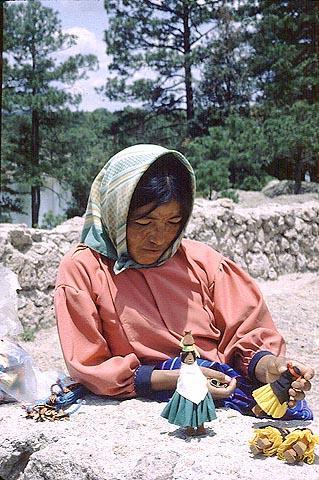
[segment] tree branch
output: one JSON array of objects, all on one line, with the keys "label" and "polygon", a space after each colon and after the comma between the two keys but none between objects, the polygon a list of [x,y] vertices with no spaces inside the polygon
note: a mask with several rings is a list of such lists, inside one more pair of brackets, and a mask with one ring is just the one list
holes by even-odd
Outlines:
[{"label": "tree branch", "polygon": [[217,27],[215,26],[211,27],[213,28],[208,29],[205,33],[200,35],[201,36],[197,38],[197,39],[190,43],[190,45],[191,47],[202,38],[208,34],[209,33]]}]

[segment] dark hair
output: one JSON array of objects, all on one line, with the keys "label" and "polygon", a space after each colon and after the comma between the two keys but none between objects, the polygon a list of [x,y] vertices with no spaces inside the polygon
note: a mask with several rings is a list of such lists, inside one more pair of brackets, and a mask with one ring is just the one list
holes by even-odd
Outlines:
[{"label": "dark hair", "polygon": [[196,361],[196,355],[195,351],[182,351],[180,355],[181,359],[181,360],[183,363],[185,359],[188,355],[190,352],[192,355],[194,360]]},{"label": "dark hair", "polygon": [[131,200],[129,212],[129,216],[136,209],[148,204],[153,204],[151,211],[161,205],[169,202],[175,200],[181,204],[183,219],[183,227],[190,215],[192,206],[192,190],[190,174],[185,166],[176,158],[172,154],[168,154],[161,157],[151,165],[141,178],[136,187]]}]

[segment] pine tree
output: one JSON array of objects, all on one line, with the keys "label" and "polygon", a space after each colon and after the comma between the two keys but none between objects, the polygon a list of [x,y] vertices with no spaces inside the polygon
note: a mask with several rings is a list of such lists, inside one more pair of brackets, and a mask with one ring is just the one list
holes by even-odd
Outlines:
[{"label": "pine tree", "polygon": [[280,164],[293,164],[293,177],[295,181],[295,193],[299,193],[303,176],[306,170],[310,170],[313,180],[319,173],[318,140],[319,136],[319,1],[307,1],[260,0],[246,2],[243,12],[245,18],[250,20],[250,26],[248,38],[252,51],[250,62],[250,71],[256,82],[256,98],[263,112],[265,120],[269,120],[267,128],[269,137],[273,145],[277,145],[277,149],[273,148],[273,160],[278,169]]},{"label": "pine tree", "polygon": [[[30,0],[26,2],[13,4],[5,4],[4,33],[4,47],[6,54],[4,65],[4,112],[6,116],[16,114],[28,132],[28,141],[21,150],[18,139],[6,161],[12,165],[15,165],[19,181],[24,181],[30,185],[32,202],[32,225],[37,226],[40,203],[40,187],[42,183],[43,159],[41,148],[42,139],[41,134],[43,125],[51,120],[51,114],[55,114],[70,105],[78,105],[81,99],[79,95],[73,95],[57,85],[57,81],[61,84],[71,85],[77,80],[84,77],[87,69],[92,69],[98,64],[95,55],[77,55],[70,57],[64,62],[57,63],[54,55],[63,49],[67,49],[76,43],[76,37],[62,32],[61,24],[55,12],[50,8],[43,7],[39,0]],[[50,173],[50,166],[47,161],[48,169],[45,173]],[[16,162],[20,162],[18,174]]]},{"label": "pine tree", "polygon": [[203,60],[208,54],[208,44],[213,31],[218,10],[225,1],[179,0],[148,0],[144,1],[136,0],[105,0],[105,8],[108,14],[109,22],[108,29],[105,33],[105,39],[107,46],[107,53],[113,57],[109,70],[117,75],[107,80],[105,88],[101,90],[110,98],[127,102],[134,101],[142,102],[143,106],[149,110],[161,113],[184,110],[186,105],[186,118],[189,123],[194,117],[194,67],[199,67]]},{"label": "pine tree", "polygon": [[243,22],[239,22],[238,13],[234,5],[234,1],[229,4],[225,4],[220,10],[216,25],[217,36],[210,42],[210,52],[203,68],[198,90],[197,101],[201,108],[205,113],[206,119],[209,115],[210,125],[222,125],[231,113],[239,113],[245,116],[249,111],[249,103],[250,103],[254,84],[249,74],[248,64],[250,49],[245,37],[245,31]]}]

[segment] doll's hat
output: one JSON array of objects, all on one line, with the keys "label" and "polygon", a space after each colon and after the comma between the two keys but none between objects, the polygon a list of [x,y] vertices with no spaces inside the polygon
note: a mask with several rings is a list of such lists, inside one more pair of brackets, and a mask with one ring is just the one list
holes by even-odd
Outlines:
[{"label": "doll's hat", "polygon": [[182,352],[195,352],[196,356],[199,357],[199,354],[197,348],[196,348],[194,339],[192,335],[191,331],[185,331],[184,333],[184,337],[182,337],[180,344],[182,348]]}]

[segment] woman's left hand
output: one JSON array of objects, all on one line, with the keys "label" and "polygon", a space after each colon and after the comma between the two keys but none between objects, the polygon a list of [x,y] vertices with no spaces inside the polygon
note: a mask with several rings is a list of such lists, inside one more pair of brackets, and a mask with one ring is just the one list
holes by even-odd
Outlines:
[{"label": "woman's left hand", "polygon": [[311,389],[311,383],[310,381],[313,377],[315,373],[313,369],[310,365],[304,364],[297,361],[291,360],[284,357],[278,357],[271,355],[263,356],[256,366],[255,372],[256,378],[264,383],[271,383],[279,379],[279,378],[287,369],[287,364],[291,363],[293,367],[297,367],[300,371],[300,378],[292,382],[291,387],[288,392],[290,397],[289,402],[289,407],[293,407],[297,401],[305,398],[305,393]]},{"label": "woman's left hand", "polygon": [[[237,383],[236,379],[228,376],[221,372],[209,368],[201,367],[202,372],[206,376],[207,380],[207,387],[212,396],[214,400],[219,400],[227,398],[233,393],[236,387]],[[213,380],[218,381],[215,383],[219,383],[222,385],[219,387],[215,386],[215,384],[210,382]]]}]

